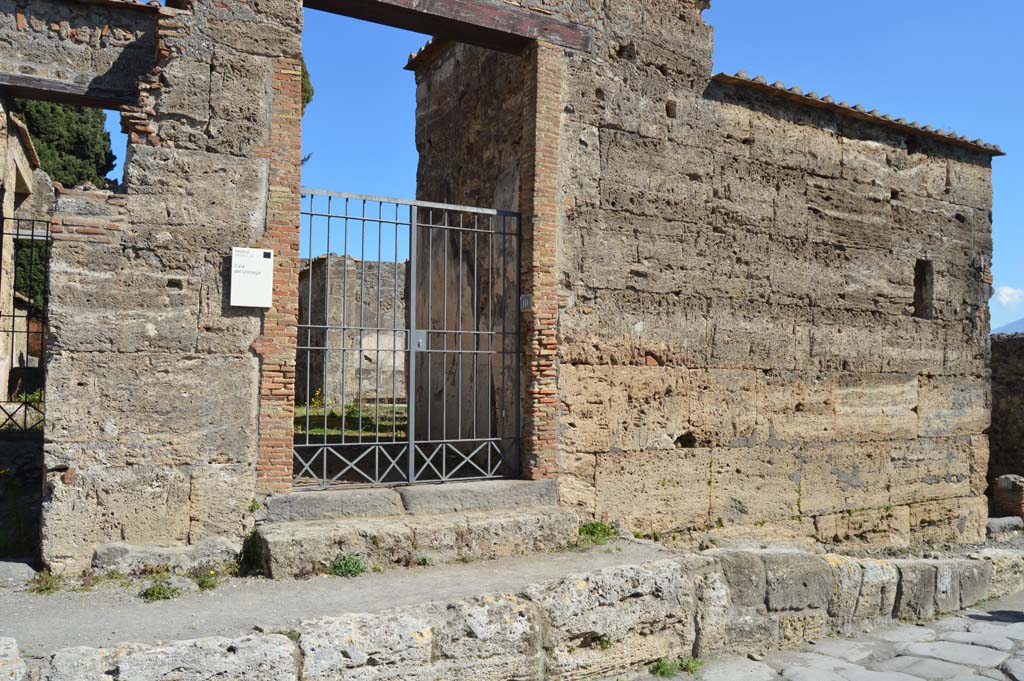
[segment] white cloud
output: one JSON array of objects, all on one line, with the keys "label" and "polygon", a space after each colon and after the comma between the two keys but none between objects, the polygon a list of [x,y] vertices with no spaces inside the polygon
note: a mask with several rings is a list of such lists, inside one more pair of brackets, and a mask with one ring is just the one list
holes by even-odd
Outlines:
[{"label": "white cloud", "polygon": [[1009,308],[1013,308],[1024,301],[1024,289],[1017,288],[1006,286],[997,286],[995,289],[995,297],[998,303],[1003,306]]}]

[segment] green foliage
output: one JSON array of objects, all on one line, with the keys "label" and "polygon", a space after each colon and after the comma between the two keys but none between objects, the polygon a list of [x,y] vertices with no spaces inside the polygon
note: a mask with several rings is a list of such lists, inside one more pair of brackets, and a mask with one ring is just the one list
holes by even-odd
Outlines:
[{"label": "green foliage", "polygon": [[334,576],[353,578],[365,573],[368,569],[366,563],[358,554],[350,553],[339,553],[327,568],[327,573]]},{"label": "green foliage", "polygon": [[50,247],[49,243],[26,241],[15,241],[15,279],[14,286],[16,291],[30,301],[30,316],[34,318],[42,318],[48,299],[48,270],[50,254]]},{"label": "green foliage", "polygon": [[105,118],[103,111],[39,101],[19,101],[16,106],[16,112],[28,128],[39,156],[42,168],[54,180],[70,188],[87,182],[102,188],[110,185],[105,175],[113,170],[116,156],[112,153],[110,135],[104,130]]},{"label": "green foliage", "polygon": [[301,64],[302,68],[301,93],[302,113],[304,114],[306,107],[314,99],[315,90],[312,84],[310,74],[303,56]]},{"label": "green foliage", "polygon": [[41,595],[50,595],[60,590],[63,585],[63,578],[59,575],[44,571],[37,573],[35,577],[29,582],[29,591],[34,594]]},{"label": "green foliage", "polygon": [[292,641],[297,643],[301,639],[301,634],[298,630],[292,629],[288,629],[275,632],[281,635],[284,635]]},{"label": "green foliage", "polygon": [[254,497],[249,504],[249,512],[254,513],[260,510],[261,506],[260,502]]},{"label": "green foliage", "polygon": [[579,541],[581,545],[590,544],[603,544],[607,543],[609,539],[613,537],[615,533],[613,528],[607,524],[602,522],[593,522],[582,525],[579,529]]},{"label": "green foliage", "polygon": [[661,658],[652,665],[649,669],[649,673],[654,676],[666,678],[673,677],[682,672],[694,675],[698,674],[702,665],[700,661],[694,658],[679,658],[675,659],[667,658]]},{"label": "green foliage", "polygon": [[171,600],[180,596],[182,592],[180,588],[171,585],[166,582],[160,581],[153,583],[141,591],[139,595],[146,603],[150,603],[162,600]]}]

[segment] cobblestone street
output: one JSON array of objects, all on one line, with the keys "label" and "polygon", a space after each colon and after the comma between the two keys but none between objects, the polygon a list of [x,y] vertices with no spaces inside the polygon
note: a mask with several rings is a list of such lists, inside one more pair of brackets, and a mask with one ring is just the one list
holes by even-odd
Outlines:
[{"label": "cobblestone street", "polygon": [[940,680],[957,681],[1024,680],[1024,595],[1018,595],[988,603],[984,609],[970,609],[959,615],[917,625],[906,625],[848,638],[827,639],[804,646],[801,650],[771,653],[762,662],[738,657],[719,658],[706,664],[699,678],[703,681],[896,681]]}]

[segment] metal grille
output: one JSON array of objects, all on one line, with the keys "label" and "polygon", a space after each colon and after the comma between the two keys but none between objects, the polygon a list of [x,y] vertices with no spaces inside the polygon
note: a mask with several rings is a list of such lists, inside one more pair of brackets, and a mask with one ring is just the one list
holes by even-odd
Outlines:
[{"label": "metal grille", "polygon": [[300,280],[294,462],[294,483],[297,488],[400,484],[516,476],[520,467],[520,393],[519,314],[520,216],[511,212],[304,189],[301,233],[303,264]]},{"label": "metal grille", "polygon": [[43,430],[45,415],[45,337],[47,325],[48,279],[49,255],[51,241],[48,221],[12,218],[3,218],[0,222],[0,433],[39,432]]}]

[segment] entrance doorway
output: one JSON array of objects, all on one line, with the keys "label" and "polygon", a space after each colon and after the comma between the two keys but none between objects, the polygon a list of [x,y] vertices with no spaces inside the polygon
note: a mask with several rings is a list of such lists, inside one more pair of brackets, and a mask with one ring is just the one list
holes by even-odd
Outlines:
[{"label": "entrance doorway", "polygon": [[294,463],[295,488],[422,483],[517,476],[520,468],[520,350],[519,327],[520,215],[508,211],[304,189],[302,213],[303,260],[300,277]]}]

